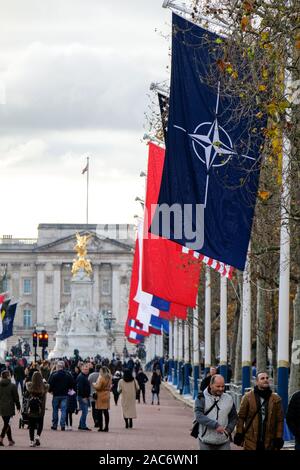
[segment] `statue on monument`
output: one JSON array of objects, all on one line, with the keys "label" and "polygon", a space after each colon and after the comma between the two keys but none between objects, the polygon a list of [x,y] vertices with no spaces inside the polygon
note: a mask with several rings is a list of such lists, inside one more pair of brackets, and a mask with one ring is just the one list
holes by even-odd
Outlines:
[{"label": "statue on monument", "polygon": [[88,240],[93,236],[91,235],[92,234],[80,236],[77,232],[76,236],[77,240],[77,243],[74,248],[77,252],[77,259],[73,261],[72,272],[73,276],[77,274],[80,269],[84,270],[90,277],[92,273],[92,269],[91,265],[90,260],[86,259],[87,253],[87,244]]},{"label": "statue on monument", "polygon": [[77,252],[77,256],[73,263],[72,270],[72,277],[70,285],[70,292],[71,298],[69,304],[59,312],[57,327],[56,342],[54,349],[50,354],[50,357],[61,357],[66,356],[71,357],[75,348],[79,349],[82,357],[94,356],[99,353],[102,356],[110,356],[112,348],[112,342],[108,342],[108,333],[104,327],[103,315],[99,310],[99,305],[95,306],[93,300],[93,286],[94,282],[91,275],[93,271],[90,261],[87,257],[87,243],[93,235],[87,234],[82,236],[77,233],[76,236],[77,242],[74,248]]}]

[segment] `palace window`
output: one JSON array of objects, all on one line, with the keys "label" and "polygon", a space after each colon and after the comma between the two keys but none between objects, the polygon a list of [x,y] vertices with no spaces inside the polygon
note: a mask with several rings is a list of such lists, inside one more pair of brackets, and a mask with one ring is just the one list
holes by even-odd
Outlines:
[{"label": "palace window", "polygon": [[68,294],[68,296],[71,292],[71,288],[70,279],[64,279],[63,282],[63,292],[64,294]]},{"label": "palace window", "polygon": [[102,282],[102,294],[105,295],[110,295],[111,291],[110,280],[108,279],[103,279]]},{"label": "palace window", "polygon": [[30,309],[24,309],[23,312],[23,326],[25,329],[30,328],[31,328],[32,324],[32,313]]},{"label": "palace window", "polygon": [[24,279],[23,282],[23,293],[26,294],[31,294],[32,292],[32,280],[30,279]]}]

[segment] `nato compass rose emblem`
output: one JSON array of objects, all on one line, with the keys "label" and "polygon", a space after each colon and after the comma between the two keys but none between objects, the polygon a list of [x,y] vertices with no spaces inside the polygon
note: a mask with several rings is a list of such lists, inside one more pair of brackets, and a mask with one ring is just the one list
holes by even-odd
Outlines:
[{"label": "nato compass rose emblem", "polygon": [[[220,83],[218,83],[218,90],[215,113],[215,120],[212,122],[205,122],[198,124],[193,133],[188,133],[188,135],[192,140],[192,146],[195,153],[198,158],[206,167],[207,172],[205,189],[204,208],[206,207],[209,182],[209,175],[211,167],[220,167],[226,165],[233,156],[238,155],[236,151],[233,148],[232,141],[229,135],[223,127],[219,125],[218,118],[218,113],[220,93]],[[174,125],[174,127],[185,132],[188,132],[180,126]],[[242,155],[242,157],[253,160],[256,159],[247,155]]]}]

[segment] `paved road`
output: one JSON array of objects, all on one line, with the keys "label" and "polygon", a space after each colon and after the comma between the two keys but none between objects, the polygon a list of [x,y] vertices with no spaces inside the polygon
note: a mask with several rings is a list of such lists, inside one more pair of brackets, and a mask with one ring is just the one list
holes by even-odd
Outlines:
[{"label": "paved road", "polygon": [[[1,451],[29,450],[37,452],[43,449],[51,450],[56,449],[66,450],[71,449],[89,449],[102,450],[106,449],[125,450],[133,450],[137,449],[144,450],[197,450],[197,440],[192,438],[189,434],[193,417],[192,409],[175,399],[163,386],[161,392],[160,406],[152,405],[149,390],[146,396],[147,404],[137,404],[137,419],[133,421],[133,429],[126,429],[122,415],[120,402],[117,407],[111,399],[110,424],[110,429],[109,433],[98,432],[94,427],[91,432],[77,430],[80,415],[74,416],[73,431],[51,431],[51,395],[48,395],[44,429],[41,440],[41,448],[29,448],[29,433],[27,429],[18,429],[19,417],[18,413],[12,420],[12,427],[13,437],[16,443],[15,447],[7,447],[7,437],[4,442],[6,446]],[[92,428],[92,417],[89,411],[88,426]]]}]

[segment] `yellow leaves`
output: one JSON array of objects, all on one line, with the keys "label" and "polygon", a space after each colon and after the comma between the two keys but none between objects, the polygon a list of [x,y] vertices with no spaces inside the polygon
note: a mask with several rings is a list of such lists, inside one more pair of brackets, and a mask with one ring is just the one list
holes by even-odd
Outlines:
[{"label": "yellow leaves", "polygon": [[262,92],[267,90],[267,89],[266,85],[261,85],[263,84],[259,85],[258,90]]},{"label": "yellow leaves", "polygon": [[241,27],[242,31],[245,31],[250,22],[250,20],[248,16],[243,16],[241,20]]},{"label": "yellow leaves", "polygon": [[262,71],[262,78],[265,80],[269,79],[268,78],[268,70],[265,68],[263,68]]},{"label": "yellow leaves", "polygon": [[230,62],[225,62],[224,60],[220,59],[218,60],[217,61],[217,65],[219,69],[223,72],[227,72],[232,78],[237,79],[238,77],[238,72],[235,70],[234,69]]},{"label": "yellow leaves", "polygon": [[277,102],[277,103],[273,100],[272,102],[267,105],[267,110],[269,115],[274,118],[278,118],[279,115],[285,113],[287,108],[290,107],[290,102],[286,99],[282,100]]},{"label": "yellow leaves", "polygon": [[269,199],[271,195],[270,191],[264,190],[260,191],[258,191],[258,195],[261,200],[264,201],[268,200]]},{"label": "yellow leaves", "polygon": [[286,110],[286,109],[290,107],[290,102],[286,99],[284,100],[279,102],[278,105],[278,109],[280,113],[284,113]]},{"label": "yellow leaves", "polygon": [[273,117],[275,117],[277,112],[277,107],[275,103],[273,102],[272,102],[268,104],[267,107],[268,114]]},{"label": "yellow leaves", "polygon": [[264,42],[268,41],[269,39],[269,32],[267,31],[263,31],[265,32],[262,32],[260,36],[261,36],[261,41]]},{"label": "yellow leaves", "polygon": [[261,119],[263,117],[263,113],[262,112],[258,112],[256,115],[256,118]]}]

